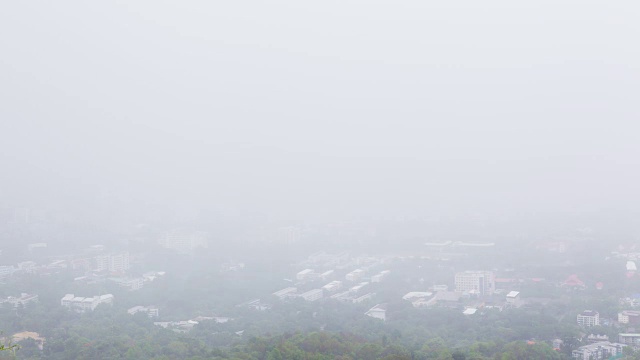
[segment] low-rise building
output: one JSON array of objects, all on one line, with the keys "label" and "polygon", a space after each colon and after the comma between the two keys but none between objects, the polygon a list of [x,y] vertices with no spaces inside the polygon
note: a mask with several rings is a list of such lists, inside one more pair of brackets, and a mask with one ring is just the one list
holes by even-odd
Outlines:
[{"label": "low-rise building", "polygon": [[619,313],[618,314],[618,322],[622,324],[639,324],[640,322],[640,311],[626,310],[623,311]]},{"label": "low-rise building", "polygon": [[354,282],[360,280],[364,275],[365,271],[361,269],[357,269],[353,271],[352,271],[345,276],[345,280],[350,281]]},{"label": "low-rise building", "polygon": [[577,349],[572,351],[572,358],[582,360],[602,360],[611,358],[623,353],[622,352],[622,349],[627,345],[618,343],[613,343],[606,341],[598,342],[580,347]]},{"label": "low-rise building", "polygon": [[159,310],[157,307],[153,306],[136,306],[127,310],[128,314],[133,315],[134,315],[141,312],[146,313],[149,318],[152,318],[159,317]]},{"label": "low-rise building", "polygon": [[301,294],[300,293],[300,297],[307,301],[316,301],[323,298],[323,290],[321,289],[314,289]]},{"label": "low-rise building", "polygon": [[361,303],[365,301],[371,300],[375,294],[373,293],[369,293],[353,299],[352,301],[354,304],[357,303]]},{"label": "low-rise building", "polygon": [[365,315],[374,318],[379,319],[383,321],[386,321],[386,304],[378,304],[373,307],[366,312]]},{"label": "low-rise building", "polygon": [[143,288],[145,281],[144,283],[144,278],[110,278],[109,280],[113,281],[114,282],[120,286],[129,290],[130,291],[134,291]]},{"label": "low-rise building", "polygon": [[619,343],[636,347],[640,346],[640,333],[620,333],[618,339]]},{"label": "low-rise building", "polygon": [[374,283],[382,282],[383,279],[387,277],[390,272],[390,270],[384,270],[377,274],[372,276],[371,278],[371,282]]},{"label": "low-rise building", "polygon": [[577,315],[577,323],[578,325],[587,327],[596,326],[600,325],[599,312],[590,310],[586,310],[581,313]]},{"label": "low-rise building", "polygon": [[301,281],[309,279],[313,277],[314,277],[315,274],[313,270],[311,269],[306,269],[301,271],[296,274],[296,279]]},{"label": "low-rise building", "polygon": [[322,289],[330,293],[333,293],[341,289],[342,287],[342,282],[340,281],[333,281],[323,286]]},{"label": "low-rise building", "polygon": [[367,282],[363,282],[350,288],[349,291],[352,294],[357,294],[365,287],[370,284]]},{"label": "low-rise building", "polygon": [[104,304],[113,305],[114,296],[112,294],[100,295],[97,296],[84,298],[85,297],[77,297],[72,294],[66,294],[61,300],[61,304],[62,306],[77,312],[81,312],[92,311],[100,305]]},{"label": "low-rise building", "polygon": [[517,291],[510,291],[506,296],[506,302],[509,306],[518,308],[517,307],[521,306],[521,302],[520,293]]},{"label": "low-rise building", "polygon": [[296,287],[288,287],[281,290],[275,292],[272,294],[281,300],[282,300],[296,295],[297,289]]},{"label": "low-rise building", "polygon": [[38,298],[38,295],[23,293],[18,297],[8,297],[2,300],[0,300],[0,303],[7,303],[12,305],[17,308],[21,306],[24,307],[30,304],[38,302],[39,296]]},{"label": "low-rise building", "polygon": [[334,270],[329,270],[320,274],[319,276],[321,280],[325,281],[330,278],[334,275]]}]

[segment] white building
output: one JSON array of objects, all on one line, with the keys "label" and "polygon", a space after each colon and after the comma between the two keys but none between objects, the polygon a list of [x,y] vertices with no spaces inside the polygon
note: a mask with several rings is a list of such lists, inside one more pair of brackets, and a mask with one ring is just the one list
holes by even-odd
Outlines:
[{"label": "white building", "polygon": [[27,273],[35,273],[37,269],[37,264],[33,261],[26,261],[18,263],[18,270]]},{"label": "white building", "polygon": [[7,303],[12,305],[16,308],[20,306],[24,307],[31,303],[37,303],[39,298],[38,295],[31,294],[23,293],[18,297],[7,297],[7,298],[0,301],[0,303]]},{"label": "white building", "polygon": [[101,255],[95,256],[95,271],[103,271],[116,272],[123,273],[130,269],[129,254],[128,252],[122,252],[124,253]]},{"label": "white building", "polygon": [[352,294],[356,294],[358,293],[365,287],[370,284],[367,282],[363,282],[350,288],[349,291]]},{"label": "white building", "polygon": [[306,280],[314,277],[315,275],[314,271],[311,269],[306,269],[301,271],[296,274],[296,279],[299,280]]},{"label": "white building", "polygon": [[464,292],[475,293],[479,295],[491,295],[495,290],[495,277],[493,272],[489,271],[466,271],[464,272],[460,272],[455,275],[455,288],[457,292]]},{"label": "white building", "polygon": [[85,297],[76,297],[72,294],[66,294],[61,300],[61,305],[69,309],[79,312],[93,311],[97,306],[104,304],[112,305],[114,298],[112,294],[101,295],[97,296],[84,298]]},{"label": "white building", "polygon": [[130,291],[134,291],[143,288],[144,284],[145,283],[144,278],[110,278],[110,280],[116,283],[120,286],[129,290]]},{"label": "white building", "polygon": [[618,322],[622,324],[636,324],[640,323],[640,311],[627,310],[621,311],[623,312],[618,313]]},{"label": "white building", "polygon": [[506,296],[506,303],[513,307],[517,307],[521,306],[521,302],[520,293],[517,291],[510,291]]},{"label": "white building", "polygon": [[158,242],[162,247],[185,254],[190,254],[200,248],[208,248],[208,242],[204,232],[192,232],[172,231],[166,233],[162,236],[160,238]]},{"label": "white building", "polygon": [[386,321],[386,304],[378,304],[373,307],[366,312],[365,315],[366,315],[373,318],[379,319],[383,321]]},{"label": "white building", "polygon": [[582,312],[582,313],[577,315],[577,323],[578,325],[587,327],[596,326],[600,325],[599,316],[599,312],[590,310],[586,310]]},{"label": "white building", "polygon": [[324,272],[319,275],[320,279],[325,280],[326,280],[333,276],[334,272],[334,270],[329,270],[325,272]]},{"label": "white building", "polygon": [[617,343],[611,343],[607,341],[603,341],[580,347],[577,349],[572,351],[572,358],[582,360],[603,360],[611,358],[616,356],[622,354],[623,348],[628,345]]},{"label": "white building", "polygon": [[347,281],[351,281],[354,282],[360,280],[364,275],[364,270],[360,269],[356,269],[346,275],[345,278]]},{"label": "white building", "polygon": [[300,297],[307,301],[315,301],[323,298],[323,293],[322,289],[314,289],[301,294],[300,293]]},{"label": "white building", "polygon": [[152,318],[159,317],[159,310],[157,307],[153,306],[136,306],[127,310],[128,314],[133,315],[137,313],[142,312],[146,313],[149,318]]},{"label": "white building", "polygon": [[390,272],[390,270],[385,270],[371,277],[371,281],[372,283],[376,283],[380,282],[386,277],[387,277]]},{"label": "white building", "polygon": [[322,289],[328,292],[332,293],[337,291],[341,289],[342,287],[342,282],[340,281],[333,281],[323,286]]},{"label": "white building", "polygon": [[286,298],[291,297],[295,295],[297,291],[297,287],[288,287],[286,288],[275,292],[272,294],[281,300],[282,300]]},{"label": "white building", "polygon": [[359,303],[370,300],[375,296],[375,293],[370,293],[363,295],[352,300],[353,303]]}]

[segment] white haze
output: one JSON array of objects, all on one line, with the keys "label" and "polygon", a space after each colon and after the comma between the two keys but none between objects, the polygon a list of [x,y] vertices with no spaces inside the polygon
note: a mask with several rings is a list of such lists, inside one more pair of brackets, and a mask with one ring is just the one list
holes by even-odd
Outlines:
[{"label": "white haze", "polygon": [[69,211],[100,214],[115,210],[134,218],[153,211],[197,212],[207,208],[223,212],[260,213],[283,219],[338,219],[359,216],[379,216],[481,213],[492,214],[531,213],[612,212],[638,213],[640,206],[640,107],[640,5],[633,1],[340,1],[4,1],[0,7],[0,205],[65,208]]}]

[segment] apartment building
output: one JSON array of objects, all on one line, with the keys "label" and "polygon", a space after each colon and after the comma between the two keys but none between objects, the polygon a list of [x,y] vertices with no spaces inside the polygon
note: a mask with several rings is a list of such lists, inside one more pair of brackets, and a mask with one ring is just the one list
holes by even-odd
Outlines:
[{"label": "apartment building", "polygon": [[612,358],[622,354],[622,349],[628,345],[617,343],[612,343],[607,341],[603,341],[584,346],[572,351],[572,358],[582,360],[603,360]]},{"label": "apartment building", "polygon": [[61,300],[61,305],[69,309],[79,312],[93,311],[100,305],[104,304],[113,305],[114,296],[112,294],[100,295],[92,297],[77,297],[72,294],[66,294]]},{"label": "apartment building", "polygon": [[587,327],[596,326],[600,325],[599,312],[590,310],[586,310],[581,313],[577,315],[577,323],[578,325]]},{"label": "apartment building", "polygon": [[129,254],[128,252],[122,252],[124,253],[101,255],[99,255],[94,258],[95,262],[95,271],[105,271],[123,273],[130,269]]},{"label": "apartment building", "polygon": [[626,310],[619,313],[618,314],[618,322],[622,324],[639,324],[640,322],[640,311]]},{"label": "apartment building", "polygon": [[489,271],[463,271],[465,272],[460,272],[455,275],[455,292],[466,292],[471,294],[484,295],[491,295],[495,290],[495,276],[493,272]]}]

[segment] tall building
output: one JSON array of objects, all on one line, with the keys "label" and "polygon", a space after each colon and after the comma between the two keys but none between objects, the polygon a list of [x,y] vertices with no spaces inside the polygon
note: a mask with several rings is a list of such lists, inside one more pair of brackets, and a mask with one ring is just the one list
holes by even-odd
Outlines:
[{"label": "tall building", "polygon": [[599,316],[599,312],[590,310],[586,310],[582,312],[582,313],[577,315],[577,323],[578,325],[587,327],[596,326],[600,325]]},{"label": "tall building", "polygon": [[455,288],[457,292],[464,292],[475,293],[479,295],[491,295],[495,290],[495,277],[493,272],[489,271],[466,271],[464,272],[460,272],[455,275]]}]

